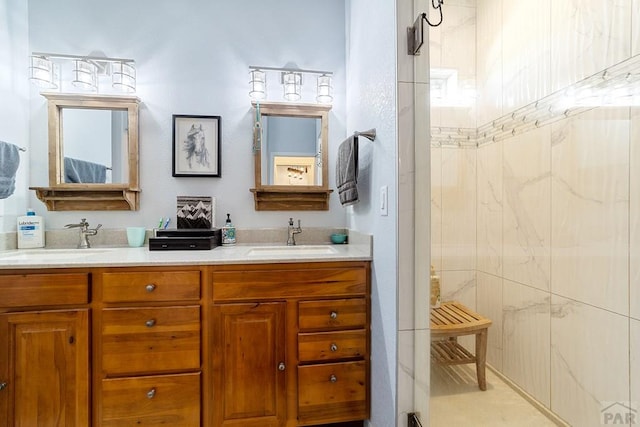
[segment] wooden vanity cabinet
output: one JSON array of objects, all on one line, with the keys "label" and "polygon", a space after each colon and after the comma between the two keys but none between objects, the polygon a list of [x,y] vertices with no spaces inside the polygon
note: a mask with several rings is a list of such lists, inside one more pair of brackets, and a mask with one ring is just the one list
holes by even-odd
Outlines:
[{"label": "wooden vanity cabinet", "polygon": [[96,349],[94,391],[96,401],[94,416],[96,426],[112,426],[135,425],[146,426],[165,425],[191,427],[201,424],[201,276],[200,269],[185,270],[157,268],[149,269],[114,269],[106,270],[96,275],[96,321],[94,327]]},{"label": "wooden vanity cabinet", "polygon": [[370,277],[368,262],[271,264],[216,267],[212,274],[213,310],[213,336],[212,340],[214,419],[213,426],[309,426],[365,420],[369,418]]},{"label": "wooden vanity cabinet", "polygon": [[0,427],[27,426],[51,426],[80,427],[89,425],[89,309],[89,273],[0,274]]}]

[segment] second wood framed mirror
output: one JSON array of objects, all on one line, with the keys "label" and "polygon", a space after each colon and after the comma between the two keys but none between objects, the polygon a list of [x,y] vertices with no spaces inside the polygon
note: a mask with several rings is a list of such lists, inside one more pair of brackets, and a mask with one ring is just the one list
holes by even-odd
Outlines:
[{"label": "second wood framed mirror", "polygon": [[255,168],[255,187],[250,190],[254,193],[255,210],[328,210],[331,191],[328,187],[328,116],[331,106],[318,104],[298,104],[269,102],[259,103],[253,102],[255,116],[254,133]]}]

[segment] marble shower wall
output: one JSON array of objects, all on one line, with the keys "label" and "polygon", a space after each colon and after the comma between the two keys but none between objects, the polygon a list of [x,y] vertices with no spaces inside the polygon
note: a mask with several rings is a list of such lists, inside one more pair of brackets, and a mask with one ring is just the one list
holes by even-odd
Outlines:
[{"label": "marble shower wall", "polygon": [[[524,134],[471,149],[432,146],[432,243],[435,265],[441,272],[444,297],[458,298],[494,321],[489,331],[488,360],[491,365],[572,426],[601,426],[601,409],[613,402],[629,403],[640,411],[640,108],[598,108]],[[541,0],[478,0],[475,25],[477,37],[477,127],[640,52],[640,0]],[[464,245],[466,239],[476,239],[475,252]],[[446,113],[438,118],[446,124]],[[475,198],[475,208],[467,203]]]}]

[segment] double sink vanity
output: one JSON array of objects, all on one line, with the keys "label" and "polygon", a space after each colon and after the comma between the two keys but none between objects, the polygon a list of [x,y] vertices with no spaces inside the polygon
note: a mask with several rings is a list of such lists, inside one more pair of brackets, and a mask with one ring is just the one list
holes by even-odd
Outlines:
[{"label": "double sink vanity", "polygon": [[41,249],[0,252],[0,426],[29,425],[102,426],[153,425],[190,426],[306,426],[356,422],[369,417],[370,281],[370,243],[342,245],[240,245],[205,251],[180,251],[152,252],[144,248]]}]

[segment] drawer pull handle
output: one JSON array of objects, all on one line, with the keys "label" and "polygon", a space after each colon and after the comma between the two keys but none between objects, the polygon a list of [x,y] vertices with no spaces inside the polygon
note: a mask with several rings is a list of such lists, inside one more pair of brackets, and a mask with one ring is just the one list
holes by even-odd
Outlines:
[{"label": "drawer pull handle", "polygon": [[284,362],[280,362],[278,366],[278,370],[280,371],[284,371],[286,368],[286,366]]},{"label": "drawer pull handle", "polygon": [[331,352],[336,352],[338,350],[338,346],[334,343],[332,343],[330,347]]},{"label": "drawer pull handle", "polygon": [[152,399],[154,398],[156,393],[156,389],[155,388],[151,388],[146,394],[146,395],[148,399]]},{"label": "drawer pull handle", "polygon": [[331,319],[337,319],[338,315],[339,314],[335,311],[331,311],[330,316]]},{"label": "drawer pull handle", "polygon": [[337,382],[337,378],[336,376],[332,374],[329,379],[331,381],[329,382],[335,383]]},{"label": "drawer pull handle", "polygon": [[148,293],[152,292],[156,289],[156,285],[154,284],[147,284],[145,288]]},{"label": "drawer pull handle", "polygon": [[8,383],[6,382],[0,382],[0,391],[4,389],[8,386]]},{"label": "drawer pull handle", "polygon": [[145,325],[150,328],[156,325],[156,320],[154,319],[150,319],[145,322]]}]

